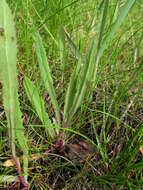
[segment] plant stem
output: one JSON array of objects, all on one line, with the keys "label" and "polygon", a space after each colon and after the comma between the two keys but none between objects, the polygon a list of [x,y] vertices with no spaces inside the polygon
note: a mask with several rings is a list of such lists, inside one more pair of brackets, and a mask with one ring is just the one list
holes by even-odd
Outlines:
[{"label": "plant stem", "polygon": [[[15,143],[15,139],[14,132],[11,122],[11,118],[10,120],[10,124],[11,136],[11,143],[12,157],[16,165],[19,176],[20,183],[22,184],[24,188],[22,189],[24,190],[28,190],[28,185],[24,178],[22,174],[21,166],[19,160],[16,155],[15,145],[14,141]],[[11,114],[10,115],[11,117]]]}]

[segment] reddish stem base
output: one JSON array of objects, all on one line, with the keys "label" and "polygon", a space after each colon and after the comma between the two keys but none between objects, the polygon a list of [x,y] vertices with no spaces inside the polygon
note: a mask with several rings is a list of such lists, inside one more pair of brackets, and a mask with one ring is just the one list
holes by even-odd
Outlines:
[{"label": "reddish stem base", "polygon": [[19,176],[19,180],[22,187],[22,189],[20,190],[28,190],[28,185],[25,181],[24,177],[23,176]]},{"label": "reddish stem base", "polygon": [[53,148],[59,151],[59,152],[63,152],[64,150],[63,141],[61,140],[56,140],[54,143],[53,147],[55,147]]}]

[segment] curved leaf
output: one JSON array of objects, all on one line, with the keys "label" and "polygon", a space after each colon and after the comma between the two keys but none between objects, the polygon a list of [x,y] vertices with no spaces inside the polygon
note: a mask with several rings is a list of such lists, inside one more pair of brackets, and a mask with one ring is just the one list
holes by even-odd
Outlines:
[{"label": "curved leaf", "polygon": [[50,136],[50,137],[54,138],[55,136],[55,132],[53,128],[53,126],[49,118],[48,114],[45,109],[44,102],[38,91],[38,89],[36,87],[28,77],[25,77],[24,82],[24,87],[26,91],[28,97],[33,106],[34,106],[35,110],[37,113],[42,123],[44,124],[46,131]]}]

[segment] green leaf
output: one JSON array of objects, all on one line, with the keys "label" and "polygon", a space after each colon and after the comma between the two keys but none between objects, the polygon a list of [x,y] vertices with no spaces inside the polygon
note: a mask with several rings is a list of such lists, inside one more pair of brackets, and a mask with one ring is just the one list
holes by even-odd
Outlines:
[{"label": "green leaf", "polygon": [[56,99],[56,95],[55,90],[53,84],[53,82],[50,71],[49,64],[47,59],[45,50],[42,43],[42,40],[39,34],[37,34],[36,37],[36,53],[39,66],[41,77],[45,86],[45,87],[49,94],[54,108],[54,110],[56,114],[56,118],[59,126],[60,126],[60,115],[58,103]]},{"label": "green leaf", "polygon": [[61,27],[61,31],[63,34],[63,36],[64,34],[67,39],[70,47],[73,53],[76,57],[77,59],[81,59],[82,60],[83,59],[84,60],[83,56],[82,55],[79,51],[76,46],[72,40],[69,36],[67,32]]},{"label": "green leaf", "polygon": [[74,105],[75,107],[74,103],[76,98],[77,92],[77,86],[79,86],[79,84],[78,84],[81,80],[80,81],[81,70],[81,66],[82,68],[85,63],[85,60],[82,55],[78,50],[76,47],[76,46],[65,30],[62,28],[61,27],[62,32],[66,37],[68,41],[69,45],[70,46],[72,51],[78,60],[76,65],[71,76],[67,91],[65,99],[64,114],[64,123],[68,123],[72,117],[72,115],[70,113],[72,112]]},{"label": "green leaf", "polygon": [[51,138],[53,138],[57,135],[55,135],[55,130],[54,132],[53,126],[50,119],[49,118],[48,114],[45,109],[44,102],[37,88],[28,77],[25,77],[24,82],[24,87],[27,95],[30,101],[34,107],[36,112],[38,115],[41,121],[44,125],[47,133]]},{"label": "green leaf", "polygon": [[[64,114],[64,122],[67,123],[67,119],[69,118],[69,113],[74,101],[74,99],[76,92],[77,81],[77,77],[74,72],[73,73],[70,80],[67,91],[65,99]],[[69,124],[69,121],[68,122]]]},{"label": "green leaf", "polygon": [[59,43],[60,55],[61,67],[63,73],[65,69],[65,58],[64,60],[65,54],[65,35],[62,27],[60,27],[59,32]]},{"label": "green leaf", "polygon": [[14,155],[16,159],[15,145],[16,139],[16,137],[20,145],[20,147],[23,152],[25,156],[25,165],[24,169],[26,172],[27,166],[27,162],[28,148],[25,136],[24,135],[24,129],[22,123],[21,114],[18,97],[17,73],[16,62],[17,64],[17,55],[16,34],[14,26],[13,18],[10,10],[5,0],[1,0],[0,7],[0,68],[1,68],[0,72],[3,88],[3,97],[4,107],[7,118],[8,126],[10,134],[11,144],[13,157]]},{"label": "green leaf", "polygon": [[65,100],[64,111],[64,123],[69,123],[71,118],[70,112],[71,114],[72,109],[76,96],[78,83],[80,78],[79,75],[80,77],[80,71],[82,62],[81,59],[79,59],[77,64],[71,76],[70,80],[66,94]]},{"label": "green leaf", "polygon": [[101,25],[99,37],[98,42],[97,50],[100,49],[101,44],[103,36],[103,34],[106,22],[108,8],[109,2],[109,0],[105,0],[105,2],[103,14]]}]

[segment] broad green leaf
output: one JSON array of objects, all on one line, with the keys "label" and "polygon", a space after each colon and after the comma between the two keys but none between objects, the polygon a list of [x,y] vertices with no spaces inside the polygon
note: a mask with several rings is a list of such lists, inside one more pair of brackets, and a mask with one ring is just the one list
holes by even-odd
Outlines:
[{"label": "broad green leaf", "polygon": [[36,37],[36,53],[39,66],[41,77],[45,86],[45,87],[49,94],[54,108],[54,110],[56,114],[56,118],[59,126],[60,126],[60,115],[58,103],[56,99],[56,95],[55,90],[53,84],[53,82],[50,71],[49,64],[47,59],[45,50],[42,43],[42,40],[39,34],[37,34]]},{"label": "broad green leaf", "polygon": [[[16,156],[16,149],[15,145],[16,139],[16,137],[20,145],[20,147],[23,152],[25,156],[24,158],[26,158],[28,153],[28,148],[25,136],[24,135],[24,129],[22,123],[21,114],[18,97],[17,73],[16,65],[17,61],[17,51],[16,38],[16,34],[14,26],[14,24],[11,12],[5,0],[1,0],[0,5],[0,68],[1,68],[0,72],[3,88],[3,97],[4,107],[7,118],[8,125],[10,136],[12,150],[12,154]],[[24,169],[26,172],[27,163],[27,159],[25,159],[25,165]]]},{"label": "broad green leaf", "polygon": [[42,123],[44,124],[46,131],[51,138],[53,138],[57,135],[55,135],[55,130],[54,132],[53,126],[50,119],[49,118],[48,114],[45,109],[44,102],[42,98],[39,93],[38,89],[37,88],[28,77],[25,77],[24,82],[24,87],[26,91],[26,93],[30,101],[34,107],[36,112],[38,115]]}]

